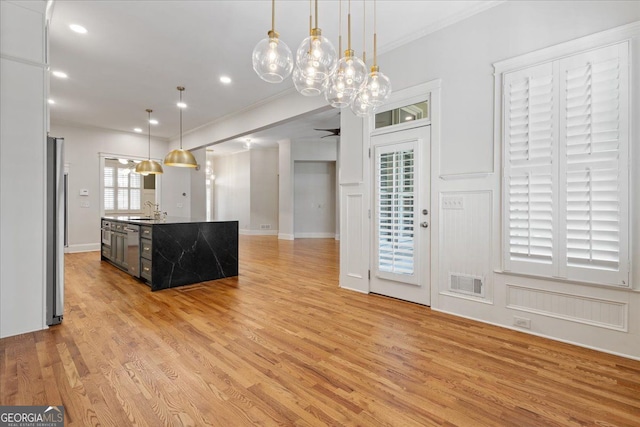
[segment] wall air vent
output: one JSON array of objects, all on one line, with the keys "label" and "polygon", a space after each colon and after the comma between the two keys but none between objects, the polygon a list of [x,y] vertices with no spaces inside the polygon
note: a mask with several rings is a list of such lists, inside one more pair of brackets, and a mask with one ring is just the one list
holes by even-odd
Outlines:
[{"label": "wall air vent", "polygon": [[450,273],[449,291],[479,297],[484,297],[484,281],[482,277],[475,276],[457,273]]}]

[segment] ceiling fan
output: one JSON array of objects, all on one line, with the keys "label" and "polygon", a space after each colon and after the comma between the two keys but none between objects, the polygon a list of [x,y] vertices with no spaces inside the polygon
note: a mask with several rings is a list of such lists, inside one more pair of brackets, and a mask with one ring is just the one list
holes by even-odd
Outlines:
[{"label": "ceiling fan", "polygon": [[320,137],[323,138],[335,136],[340,136],[340,133],[341,129],[339,128],[324,129],[320,129],[314,128],[314,130],[319,131],[323,131],[330,132],[330,134]]}]

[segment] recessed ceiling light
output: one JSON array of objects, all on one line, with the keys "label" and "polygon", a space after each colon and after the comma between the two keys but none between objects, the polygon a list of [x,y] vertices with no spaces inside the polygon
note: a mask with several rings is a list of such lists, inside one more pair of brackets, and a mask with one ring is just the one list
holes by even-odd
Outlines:
[{"label": "recessed ceiling light", "polygon": [[48,103],[51,104],[55,104],[55,101],[52,99],[48,99]]},{"label": "recessed ceiling light", "polygon": [[227,76],[221,76],[220,78],[220,82],[224,84],[230,84],[231,82],[231,78]]},{"label": "recessed ceiling light", "polygon": [[179,108],[186,108],[187,106],[187,104],[183,102],[178,102],[177,105]]},{"label": "recessed ceiling light", "polygon": [[73,31],[77,33],[84,34],[88,33],[87,32],[87,29],[84,27],[80,25],[76,24],[72,24],[68,27]]},{"label": "recessed ceiling light", "polygon": [[69,76],[65,73],[61,71],[52,71],[52,74],[56,77],[61,78],[63,79],[68,77]]},{"label": "recessed ceiling light", "polygon": [[159,122],[155,119],[150,119],[149,122],[150,124],[157,125]]},{"label": "recessed ceiling light", "polygon": [[134,132],[141,133],[142,131],[142,129],[140,128],[134,128]]}]

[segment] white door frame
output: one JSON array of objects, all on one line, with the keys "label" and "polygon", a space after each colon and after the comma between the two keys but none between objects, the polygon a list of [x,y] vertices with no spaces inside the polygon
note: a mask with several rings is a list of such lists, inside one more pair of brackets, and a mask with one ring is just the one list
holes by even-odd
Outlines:
[{"label": "white door frame", "polygon": [[[431,133],[430,198],[431,211],[429,216],[430,238],[430,253],[431,263],[430,279],[431,293],[430,304],[433,308],[438,306],[439,272],[439,263],[438,259],[439,247],[439,194],[440,158],[441,112],[441,91],[442,79],[437,79],[397,91],[392,93],[389,100],[380,111],[385,111],[429,99]],[[371,156],[371,137],[378,134],[408,129],[426,125],[425,121],[410,122],[375,130],[375,115],[371,115],[363,124],[363,144],[365,158],[369,151],[369,162],[365,162],[364,179],[368,181],[369,203],[369,216],[373,211],[374,198],[372,194],[374,187],[372,180],[372,163],[375,159]],[[368,259],[371,260],[371,243],[365,250],[369,251]],[[370,280],[369,280],[367,292],[370,292]],[[369,273],[371,270],[371,265],[369,265]]]}]

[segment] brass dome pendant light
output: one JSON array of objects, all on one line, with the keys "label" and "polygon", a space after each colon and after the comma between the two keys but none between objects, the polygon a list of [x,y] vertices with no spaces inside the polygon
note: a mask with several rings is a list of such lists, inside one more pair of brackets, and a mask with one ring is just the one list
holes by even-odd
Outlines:
[{"label": "brass dome pendant light", "polygon": [[143,175],[156,174],[162,174],[163,170],[162,166],[157,162],[150,159],[151,135],[151,114],[153,110],[149,109],[145,109],[148,114],[148,160],[144,160],[136,165],[135,172]]},{"label": "brass dome pendant light", "polygon": [[182,148],[182,110],[184,107],[182,100],[182,92],[186,89],[180,86],[176,87],[180,94],[179,106],[180,114],[180,149],[175,149],[168,153],[164,160],[164,164],[168,166],[183,167],[190,167],[194,168],[197,167],[197,161],[191,152]]}]

